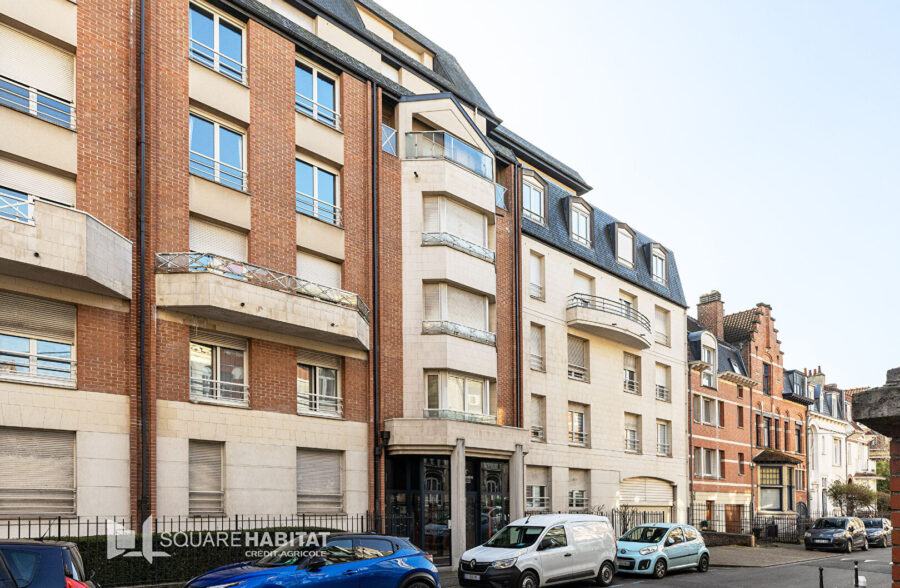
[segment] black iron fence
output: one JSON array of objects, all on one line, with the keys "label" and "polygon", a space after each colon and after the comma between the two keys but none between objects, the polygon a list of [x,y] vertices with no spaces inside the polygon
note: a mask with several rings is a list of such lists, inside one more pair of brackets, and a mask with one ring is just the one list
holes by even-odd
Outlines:
[{"label": "black iron fence", "polygon": [[608,517],[617,536],[623,534],[628,530],[638,525],[668,522],[672,522],[671,509],[651,510],[625,508],[609,509],[602,506],[561,511],[539,510],[527,510],[525,515],[558,514],[564,513],[571,514],[590,514]]},{"label": "black iron fence", "polygon": [[[305,547],[313,549],[330,534],[376,531],[406,537],[411,526],[411,516],[383,516],[367,513],[354,515],[307,514],[258,516],[250,515],[223,517],[163,517],[140,521],[126,517],[73,517],[0,519],[0,540],[21,538],[71,541],[78,546],[88,573],[105,588],[186,581],[195,576],[218,566],[256,559],[290,540],[301,538]],[[149,533],[149,544],[144,544]]]},{"label": "black iron fence", "polygon": [[[830,513],[823,515],[814,512],[803,514],[771,514],[763,512],[753,512],[748,505],[730,505],[720,504],[710,505],[699,503],[688,508],[688,523],[703,531],[709,531],[735,534],[754,535],[760,542],[802,542],[806,531],[822,516],[841,516]],[[859,518],[890,518],[890,514],[880,513],[856,514]]]}]

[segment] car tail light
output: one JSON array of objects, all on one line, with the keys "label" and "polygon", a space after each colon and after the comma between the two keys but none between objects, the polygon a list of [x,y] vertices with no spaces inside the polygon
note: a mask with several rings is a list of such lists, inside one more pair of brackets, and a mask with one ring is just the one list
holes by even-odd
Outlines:
[{"label": "car tail light", "polygon": [[86,584],[68,577],[67,576],[66,581],[65,588],[89,588]]}]

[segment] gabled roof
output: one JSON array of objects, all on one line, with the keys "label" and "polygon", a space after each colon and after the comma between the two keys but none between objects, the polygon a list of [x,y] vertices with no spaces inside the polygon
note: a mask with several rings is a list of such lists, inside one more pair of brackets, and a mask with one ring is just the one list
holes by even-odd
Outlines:
[{"label": "gabled roof", "polygon": [[756,463],[789,464],[798,464],[802,463],[802,460],[798,458],[774,449],[766,449],[752,459]]},{"label": "gabled roof", "polygon": [[573,188],[579,195],[592,189],[578,172],[504,126],[499,125],[488,134],[500,142],[510,145],[513,151],[519,151],[525,160],[531,160],[540,167],[547,167],[545,172]]},{"label": "gabled roof", "polygon": [[687,321],[689,356],[689,361],[696,361],[702,358],[700,338],[703,331],[709,332],[717,340],[717,372],[731,372],[748,378],[748,373],[739,350],[727,342],[714,336],[712,332],[701,325],[695,318],[688,316]]},{"label": "gabled roof", "polygon": [[750,339],[759,321],[757,316],[761,313],[755,308],[723,316],[724,318],[724,337],[726,341],[733,343],[739,343]]}]

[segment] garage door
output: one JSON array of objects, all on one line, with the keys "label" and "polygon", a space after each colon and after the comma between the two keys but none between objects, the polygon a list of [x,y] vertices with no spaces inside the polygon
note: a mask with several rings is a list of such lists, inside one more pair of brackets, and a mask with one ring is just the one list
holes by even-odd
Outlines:
[{"label": "garage door", "polygon": [[620,501],[622,505],[646,507],[671,507],[673,503],[673,485],[667,481],[646,477],[637,477],[623,480],[620,485]]}]

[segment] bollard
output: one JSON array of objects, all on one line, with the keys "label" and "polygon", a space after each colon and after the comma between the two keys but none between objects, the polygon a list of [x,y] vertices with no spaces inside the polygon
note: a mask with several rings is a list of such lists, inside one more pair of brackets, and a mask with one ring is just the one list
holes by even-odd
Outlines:
[{"label": "bollard", "polygon": [[824,583],[823,568],[819,566],[819,588],[824,588]]},{"label": "bollard", "polygon": [[858,564],[859,564],[858,560],[854,560],[854,587],[859,587],[859,568]]}]

